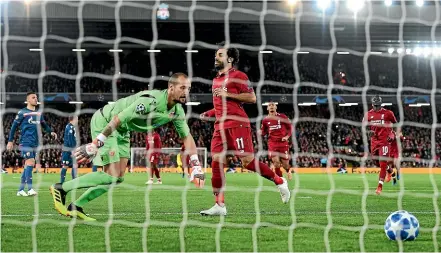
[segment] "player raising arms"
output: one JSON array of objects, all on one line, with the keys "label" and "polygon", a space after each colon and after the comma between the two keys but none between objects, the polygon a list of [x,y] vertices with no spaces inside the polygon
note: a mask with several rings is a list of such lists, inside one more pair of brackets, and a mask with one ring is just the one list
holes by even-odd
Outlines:
[{"label": "player raising arms", "polygon": [[289,161],[290,160],[289,147],[289,139],[292,134],[292,125],[288,117],[284,114],[277,112],[277,105],[273,102],[268,102],[267,109],[269,113],[262,121],[260,133],[263,137],[264,136],[268,135],[268,146],[269,156],[272,160],[275,169],[275,173],[280,177],[284,176],[280,168],[282,166],[287,173],[289,181],[292,177]]},{"label": "player raising arms", "polygon": [[393,124],[397,122],[393,112],[382,107],[382,98],[377,95],[372,98],[372,107],[374,108],[367,112],[363,120],[368,122],[369,129],[371,130],[367,132],[371,135],[371,154],[374,160],[379,162],[380,167],[379,182],[376,192],[377,195],[381,194],[383,186],[384,181],[389,182],[391,177],[392,169],[388,169],[388,161],[391,161],[390,154],[390,143],[394,138],[394,133],[392,129]]},{"label": "player raising arms", "polygon": [[152,130],[154,131],[147,133],[146,138],[146,147],[147,157],[145,158],[148,158],[147,163],[148,168],[147,168],[149,175],[150,173],[150,179],[145,183],[148,184],[153,184],[154,182],[154,175],[156,176],[157,180],[156,184],[162,184],[160,173],[158,166],[161,148],[162,148],[161,139],[159,135],[156,131]]},{"label": "player raising arms", "polygon": [[236,155],[242,162],[243,167],[249,170],[257,172],[262,176],[276,184],[280,192],[283,202],[286,203],[290,200],[290,193],[286,180],[278,176],[265,164],[255,159],[249,118],[244,110],[242,103],[256,103],[256,96],[253,90],[249,85],[248,75],[232,67],[239,61],[239,50],[235,48],[226,48],[223,43],[216,52],[215,59],[215,66],[218,72],[217,76],[213,80],[213,102],[214,108],[200,115],[201,119],[205,119],[209,117],[216,116],[215,128],[211,143],[212,165],[212,186],[216,204],[211,208],[207,210],[201,211],[201,215],[226,215],[227,211],[224,202],[224,189],[225,183],[224,166],[226,163],[226,156]]},{"label": "player raising arms", "polygon": [[[44,131],[51,134],[55,138],[57,138],[57,134],[51,130],[40,111],[36,111],[36,107],[38,103],[38,99],[35,92],[28,92],[26,98],[27,106],[19,111],[12,125],[9,135],[7,146],[7,150],[12,150],[15,133],[18,126],[21,131],[20,144],[19,149],[21,150],[21,154],[24,160],[25,167],[21,177],[21,183],[16,196],[33,196],[38,193],[32,188],[32,173],[35,163],[37,148],[39,144],[38,129],[38,125],[41,125]],[[28,192],[23,191],[26,183],[28,186]]]},{"label": "player raising arms", "polygon": [[[174,73],[168,83],[168,89],[162,91],[158,90],[142,91],[135,94],[118,100],[114,103],[105,106],[94,114],[91,120],[91,127],[92,143],[78,147],[75,153],[78,163],[90,162],[94,158],[93,165],[103,166],[104,171],[92,172],[62,184],[58,183],[50,187],[56,209],[60,214],[91,221],[96,219],[88,217],[83,210],[84,205],[107,192],[112,185],[123,182],[128,159],[130,155],[130,131],[148,132],[172,121],[177,132],[190,153],[193,170],[192,177],[204,177],[198,158],[195,143],[187,125],[184,111],[181,104],[186,102],[191,85],[187,76],[182,73]],[[89,188],[78,199],[66,207],[65,200],[68,192],[81,188]]]},{"label": "player raising arms", "polygon": [[77,176],[77,164],[72,157],[72,152],[76,147],[77,144],[76,139],[76,128],[78,121],[78,116],[69,117],[69,123],[66,125],[64,133],[64,141],[62,157],[62,167],[60,175],[60,183],[64,183],[68,167],[71,167],[71,171],[72,179],[75,179]]}]

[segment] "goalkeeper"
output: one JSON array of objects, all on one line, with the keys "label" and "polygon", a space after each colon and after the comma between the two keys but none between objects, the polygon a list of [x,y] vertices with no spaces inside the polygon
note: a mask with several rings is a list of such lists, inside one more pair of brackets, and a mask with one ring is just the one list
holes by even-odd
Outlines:
[{"label": "goalkeeper", "polygon": [[[174,73],[168,83],[168,89],[161,91],[157,90],[143,91],[121,99],[112,104],[107,105],[93,114],[90,125],[93,142],[76,148],[75,155],[78,163],[86,163],[92,160],[94,165],[103,166],[104,171],[90,173],[67,182],[54,184],[50,188],[56,210],[62,215],[74,217],[89,221],[96,220],[86,215],[83,209],[84,205],[104,194],[109,190],[111,186],[123,182],[126,167],[130,154],[130,131],[147,132],[173,121],[175,128],[183,142],[190,152],[193,170],[190,181],[196,178],[204,179],[204,175],[200,166],[195,143],[187,125],[184,111],[182,106],[186,101],[191,85],[187,76],[182,73]],[[65,203],[67,192],[82,188],[89,189],[67,207]]]}]

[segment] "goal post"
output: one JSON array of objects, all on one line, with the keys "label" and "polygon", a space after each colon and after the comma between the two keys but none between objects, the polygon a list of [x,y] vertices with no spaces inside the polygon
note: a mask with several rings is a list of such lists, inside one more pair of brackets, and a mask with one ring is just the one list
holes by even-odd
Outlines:
[{"label": "goal post", "polygon": [[[160,168],[165,168],[169,170],[169,172],[179,172],[177,169],[177,159],[178,155],[181,151],[181,148],[162,148],[158,166]],[[145,171],[147,166],[146,147],[131,147],[130,162],[130,172]],[[203,163],[203,168],[206,169],[208,164],[207,160],[208,154],[207,148],[203,147],[197,147],[197,150],[201,163]]]}]

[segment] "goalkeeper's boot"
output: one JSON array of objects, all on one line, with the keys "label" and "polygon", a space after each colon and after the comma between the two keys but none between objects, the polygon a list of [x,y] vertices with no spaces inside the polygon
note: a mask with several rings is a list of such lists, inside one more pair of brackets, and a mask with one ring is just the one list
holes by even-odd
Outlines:
[{"label": "goalkeeper's boot", "polygon": [[62,189],[62,185],[61,183],[57,183],[51,186],[50,187],[50,192],[53,198],[55,208],[59,213],[63,215],[68,216],[68,213],[65,203],[67,192],[66,192]]},{"label": "goalkeeper's boot", "polygon": [[68,206],[67,211],[68,209],[68,215],[71,217],[75,217],[81,219],[85,221],[96,221],[96,219],[89,217],[84,211],[82,207],[77,206],[72,203]]},{"label": "goalkeeper's boot", "polygon": [[281,197],[283,203],[288,203],[290,199],[290,195],[291,195],[290,191],[288,187],[288,184],[285,178],[281,178],[283,181],[283,183],[278,185],[277,186],[280,193]]},{"label": "goalkeeper's boot", "polygon": [[204,216],[225,216],[227,215],[227,211],[225,205],[221,206],[220,205],[216,203],[213,207],[207,210],[201,211],[200,214]]},{"label": "goalkeeper's boot", "polygon": [[30,189],[27,193],[28,196],[36,196],[37,194],[37,193],[34,189]]}]

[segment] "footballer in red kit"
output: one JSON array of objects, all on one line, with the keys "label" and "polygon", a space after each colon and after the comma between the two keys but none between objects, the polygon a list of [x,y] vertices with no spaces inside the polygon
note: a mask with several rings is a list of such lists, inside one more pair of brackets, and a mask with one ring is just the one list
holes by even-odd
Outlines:
[{"label": "footballer in red kit", "polygon": [[274,166],[275,172],[281,178],[283,175],[280,167],[283,167],[288,174],[288,179],[291,180],[292,176],[289,162],[290,158],[290,154],[289,145],[290,147],[289,139],[292,134],[292,125],[289,119],[286,115],[281,113],[277,113],[277,105],[273,102],[268,102],[267,109],[269,113],[262,121],[261,126],[260,135],[264,136],[268,135],[268,154],[272,161]]},{"label": "footballer in red kit", "polygon": [[154,175],[156,176],[157,180],[156,184],[162,184],[162,179],[161,181],[160,173],[158,168],[159,158],[161,153],[160,152],[162,147],[160,135],[155,131],[147,133],[146,138],[146,151],[148,160],[147,161],[147,168],[149,175],[150,173],[150,179],[145,183],[148,184],[153,184],[154,182]]},{"label": "footballer in red kit", "polygon": [[390,182],[392,169],[388,169],[388,163],[391,159],[391,143],[395,138],[395,134],[393,130],[393,124],[397,122],[397,121],[393,112],[382,107],[382,99],[378,96],[372,97],[372,104],[373,108],[366,114],[363,120],[368,122],[369,131],[368,132],[371,136],[371,154],[374,161],[379,161],[380,168],[379,183],[375,194],[381,194],[384,181]]},{"label": "footballer in red kit", "polygon": [[257,172],[263,177],[274,182],[278,188],[283,202],[286,203],[290,200],[290,193],[287,182],[285,179],[278,176],[265,164],[255,159],[251,132],[250,121],[243,107],[243,103],[256,103],[256,96],[246,74],[232,67],[237,64],[239,60],[239,50],[235,48],[229,48],[225,44],[221,44],[215,54],[215,67],[218,72],[217,76],[213,80],[212,90],[214,108],[200,115],[201,120],[216,116],[215,129],[213,135],[211,144],[212,164],[212,186],[216,204],[211,208],[207,210],[201,211],[201,215],[226,215],[227,213],[224,201],[224,193],[225,179],[224,166],[227,161],[227,156],[237,156],[241,161],[243,167],[251,171]]}]

